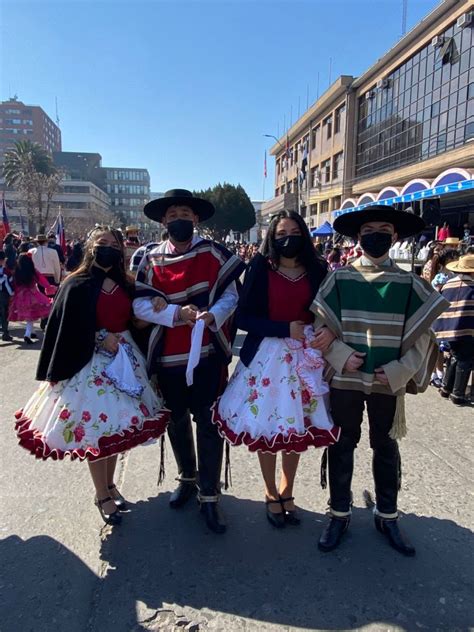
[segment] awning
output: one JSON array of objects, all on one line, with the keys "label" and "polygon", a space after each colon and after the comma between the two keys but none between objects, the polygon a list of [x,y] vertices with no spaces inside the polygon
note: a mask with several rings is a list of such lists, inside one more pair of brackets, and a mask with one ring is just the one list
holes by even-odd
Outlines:
[{"label": "awning", "polygon": [[311,233],[312,236],[329,236],[333,234],[333,232],[334,232],[330,223],[326,221],[318,228],[312,230]]},{"label": "awning", "polygon": [[334,218],[349,212],[355,212],[374,205],[392,205],[402,203],[408,203],[434,197],[440,197],[445,195],[467,190],[474,189],[474,179],[456,182],[451,184],[443,185],[409,194],[372,202],[354,207],[343,209],[339,209],[332,212]]}]

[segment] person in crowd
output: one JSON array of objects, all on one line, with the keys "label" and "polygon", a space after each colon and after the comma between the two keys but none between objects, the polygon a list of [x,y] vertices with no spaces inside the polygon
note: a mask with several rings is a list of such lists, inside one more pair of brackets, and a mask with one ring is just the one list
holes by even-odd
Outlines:
[{"label": "person in crowd", "polygon": [[49,285],[59,285],[61,278],[61,267],[59,257],[57,252],[55,249],[49,248],[46,235],[42,234],[38,234],[36,238],[37,245],[38,246],[30,250],[34,265],[37,271],[47,278]]},{"label": "person in crowd", "polygon": [[[55,286],[51,286],[47,278],[36,270],[32,259],[26,252],[19,255],[15,269],[14,276],[14,293],[11,299],[9,309],[9,321],[16,322],[26,321],[26,325],[24,337],[24,342],[30,345],[34,343],[37,337],[33,330],[34,321],[48,317],[51,307],[51,299],[47,295],[52,296],[55,292]],[[38,290],[39,285],[43,291]]]},{"label": "person in crowd", "polygon": [[134,226],[130,225],[125,228],[125,239],[124,243],[125,251],[125,265],[127,270],[130,265],[130,261],[133,255],[136,250],[140,245],[139,234],[139,230],[138,226]]},{"label": "person in crowd", "polygon": [[444,242],[447,238],[451,237],[451,232],[450,227],[448,222],[444,222],[441,228],[439,229],[437,237],[439,241]]},{"label": "person in crowd", "polygon": [[429,283],[431,283],[438,270],[437,269],[437,258],[435,261],[433,266],[433,258],[438,255],[443,251],[443,247],[440,242],[436,241],[430,244],[425,264],[424,264],[422,272],[422,278]]},{"label": "person in crowd", "polygon": [[438,339],[449,343],[451,355],[443,380],[440,395],[445,398],[449,398],[454,404],[462,406],[470,403],[466,393],[471,373],[474,367],[474,254],[467,254],[454,261],[447,264],[447,269],[456,275],[447,281],[442,288],[442,294],[450,303],[449,307],[442,313],[433,326]]},{"label": "person in crowd", "polygon": [[82,261],[83,255],[84,250],[83,245],[80,241],[76,241],[71,248],[71,254],[68,256],[65,267],[67,272],[72,272],[76,270],[80,265]]},{"label": "person in crowd", "polygon": [[[165,399],[166,406],[171,410],[171,419],[168,432],[179,470],[179,486],[170,497],[170,507],[180,508],[196,493],[197,473],[199,469],[199,495],[200,509],[209,529],[216,533],[223,533],[227,528],[218,505],[223,447],[223,441],[212,421],[211,407],[226,385],[227,366],[232,357],[231,346],[232,331],[230,319],[236,307],[238,299],[236,284],[245,267],[242,261],[222,245],[194,234],[198,223],[210,218],[215,212],[213,205],[205,199],[196,198],[188,190],[176,189],[167,192],[164,197],[150,202],[144,208],[145,215],[155,221],[160,221],[169,232],[169,239],[165,240],[143,258],[137,277],[138,298],[134,302],[134,311],[138,318],[155,324],[150,340],[148,355],[150,372],[156,374]],[[149,297],[158,291],[164,294],[169,304],[162,312],[153,312]],[[190,411],[193,415],[197,431],[197,465],[190,415]]]},{"label": "person in crowd", "polygon": [[13,278],[6,266],[6,256],[4,251],[0,251],[0,318],[2,329],[2,341],[7,342],[11,342],[13,339],[9,332],[9,306],[10,300],[13,294]]},{"label": "person in crowd", "polygon": [[12,273],[15,268],[17,256],[17,252],[16,248],[14,244],[15,237],[13,233],[8,233],[5,237],[3,243],[3,250],[5,254],[6,260],[6,268]]},{"label": "person in crowd", "polygon": [[338,247],[334,247],[329,253],[327,257],[328,264],[331,271],[333,271],[339,268],[343,265],[341,261],[341,252]]},{"label": "person in crowd", "polygon": [[[329,389],[322,377],[324,361],[319,350],[328,347],[335,336],[325,326],[315,333],[311,325],[314,319],[309,307],[327,271],[327,263],[315,252],[306,223],[297,212],[281,211],[272,219],[260,254],[255,255],[247,271],[237,313],[237,326],[248,333],[240,353],[240,361],[214,413],[214,421],[230,445],[246,445],[251,452],[257,452],[265,487],[266,516],[272,525],[280,529],[287,524],[296,525],[300,522],[294,502],[293,490],[300,454],[311,446],[324,447],[337,441],[339,434],[326,409],[324,398]],[[279,451],[282,455],[282,471],[280,483],[276,484],[276,462]]]},{"label": "person in crowd", "polygon": [[360,439],[364,406],[367,410],[370,430],[370,444],[373,451],[373,471],[376,496],[375,527],[386,536],[391,546],[404,555],[413,556],[415,549],[400,529],[398,522],[397,499],[400,482],[400,457],[397,440],[405,435],[404,396],[407,388],[427,389],[432,368],[436,360],[438,348],[430,333],[431,324],[446,307],[448,302],[427,283],[415,275],[399,268],[389,259],[389,250],[393,243],[419,233],[424,227],[424,221],[416,215],[383,205],[375,205],[359,211],[341,215],[334,221],[334,229],[341,234],[360,240],[363,254],[357,261],[334,272],[322,285],[312,308],[318,316],[315,324],[324,323],[337,335],[338,359],[328,358],[330,366],[327,377],[330,382],[331,413],[334,421],[342,430],[339,441],[327,449],[330,495],[330,520],[319,541],[320,551],[331,551],[339,545],[350,523],[351,511],[351,485],[355,449]]},{"label": "person in crowd", "polygon": [[119,511],[126,509],[126,502],[114,484],[114,474],[118,454],[131,448],[162,436],[166,429],[168,413],[163,409],[161,397],[149,385],[144,359],[134,344],[130,331],[134,285],[125,272],[122,236],[118,230],[101,226],[92,231],[86,243],[84,259],[80,267],[65,279],[58,293],[47,326],[36,375],[41,384],[24,408],[17,413],[17,434],[20,444],[38,459],[87,459],[96,494],[95,502],[105,523],[118,524],[122,520]]},{"label": "person in crowd", "polygon": [[440,291],[447,281],[455,275],[448,267],[448,264],[458,260],[459,256],[458,250],[448,249],[433,257],[434,262],[436,258],[436,262],[433,266],[437,271],[430,284],[438,291]]},{"label": "person in crowd", "polygon": [[64,265],[66,260],[63,251],[61,247],[56,241],[56,236],[54,232],[48,234],[48,247],[56,251],[61,265]]}]

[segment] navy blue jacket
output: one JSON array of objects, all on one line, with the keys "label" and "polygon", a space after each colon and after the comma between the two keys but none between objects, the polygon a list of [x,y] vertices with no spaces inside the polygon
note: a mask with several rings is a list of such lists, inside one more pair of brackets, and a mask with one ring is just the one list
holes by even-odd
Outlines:
[{"label": "navy blue jacket", "polygon": [[[236,315],[236,322],[237,328],[248,332],[240,352],[240,358],[245,366],[249,366],[255,355],[262,341],[266,337],[286,338],[290,336],[290,322],[284,321],[276,321],[269,319],[268,274],[270,267],[268,260],[258,252],[248,265]],[[322,281],[328,272],[322,261],[321,266],[309,276],[312,289],[312,301],[316,294]]]}]

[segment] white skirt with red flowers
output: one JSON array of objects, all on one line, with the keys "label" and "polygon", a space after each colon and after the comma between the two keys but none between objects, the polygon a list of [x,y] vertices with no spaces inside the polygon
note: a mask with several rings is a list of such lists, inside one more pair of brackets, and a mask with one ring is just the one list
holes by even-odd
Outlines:
[{"label": "white skirt with red flowers", "polygon": [[291,339],[265,338],[248,368],[240,361],[226,389],[214,408],[213,421],[218,426],[220,434],[233,446],[245,444],[249,450],[275,453],[281,450],[300,453],[311,446],[324,447],[335,443],[339,438],[340,428],[334,425],[327,408],[328,385],[323,379],[324,361],[320,352],[308,346],[314,334],[311,327],[305,327],[306,339],[302,342]]},{"label": "white skirt with red flowers", "polygon": [[166,430],[169,414],[163,406],[163,400],[154,390],[148,380],[144,358],[127,330],[120,334],[122,342],[129,343],[131,350],[131,367],[136,378],[143,388],[140,396],[133,396],[119,389],[113,381],[106,376],[105,369],[112,360],[104,354],[95,352],[88,364],[73,377],[56,383],[42,382],[24,408],[16,414],[16,427],[20,445],[40,459],[61,459],[65,457],[96,460],[117,454],[139,445],[157,440]]}]

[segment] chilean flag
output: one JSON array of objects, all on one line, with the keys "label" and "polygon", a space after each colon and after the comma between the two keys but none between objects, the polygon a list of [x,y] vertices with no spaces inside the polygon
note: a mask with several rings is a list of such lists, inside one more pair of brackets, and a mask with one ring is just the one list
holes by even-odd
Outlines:
[{"label": "chilean flag", "polygon": [[10,233],[10,229],[9,220],[7,214],[6,205],[4,195],[2,198],[2,219],[3,227],[5,234],[6,234]]},{"label": "chilean flag", "polygon": [[56,226],[56,242],[61,248],[64,254],[66,254],[66,239],[65,234],[64,223],[63,218],[61,214],[59,214],[57,219]]}]

